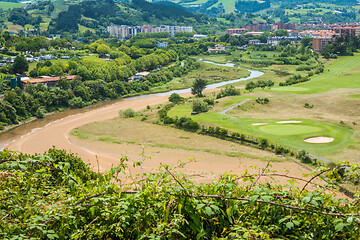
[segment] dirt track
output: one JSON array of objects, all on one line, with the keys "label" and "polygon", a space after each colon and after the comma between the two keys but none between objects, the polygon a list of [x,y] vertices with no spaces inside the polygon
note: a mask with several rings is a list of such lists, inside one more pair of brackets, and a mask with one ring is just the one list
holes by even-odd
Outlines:
[{"label": "dirt track", "polygon": [[[56,121],[37,131],[28,134],[17,139],[6,146],[9,149],[33,154],[36,153],[42,153],[54,145],[60,149],[64,149],[70,152],[76,153],[84,159],[90,160],[91,164],[96,165],[96,154],[88,150],[70,143],[68,139],[69,132],[73,129],[82,125],[92,122],[105,120],[114,118],[118,116],[120,110],[131,108],[136,111],[144,108],[148,105],[153,105],[168,101],[168,96],[162,96],[160,97],[152,97],[128,100],[124,100],[104,107],[80,114],[75,115]],[[111,157],[101,156],[102,162],[101,160],[102,169],[108,169],[111,165]]]}]

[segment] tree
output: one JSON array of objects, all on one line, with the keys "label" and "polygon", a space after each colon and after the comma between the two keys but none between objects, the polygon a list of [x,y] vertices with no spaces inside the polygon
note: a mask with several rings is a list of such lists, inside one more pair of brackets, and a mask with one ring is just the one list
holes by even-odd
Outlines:
[{"label": "tree", "polygon": [[108,54],[110,51],[110,47],[108,45],[104,44],[100,44],[97,48],[96,51],[100,54]]},{"label": "tree", "polygon": [[193,102],[192,111],[195,112],[199,113],[202,112],[207,112],[209,109],[209,107],[207,103],[198,99],[195,99]]},{"label": "tree", "polygon": [[250,82],[248,82],[245,87],[245,90],[248,90],[250,92],[254,89],[256,88],[256,84],[252,81]]},{"label": "tree", "polygon": [[272,80],[268,80],[266,83],[266,85],[267,85],[269,89],[273,86],[274,86],[274,82]]},{"label": "tree", "polygon": [[81,97],[74,97],[74,98],[69,100],[69,106],[72,108],[80,108],[84,107],[85,103],[84,105],[84,102],[83,102]]},{"label": "tree", "polygon": [[202,92],[206,87],[207,83],[206,80],[202,79],[196,79],[193,84],[193,85],[191,89],[191,93],[194,95],[196,95],[200,97],[203,96],[202,93]]},{"label": "tree", "polygon": [[61,79],[57,82],[56,87],[57,85],[60,89],[67,90],[70,86],[70,82],[65,78],[67,77],[62,77],[64,78],[59,78]]},{"label": "tree", "polygon": [[287,30],[285,29],[279,29],[275,31],[275,36],[288,36],[289,34]]},{"label": "tree", "polygon": [[183,101],[184,98],[179,95],[180,94],[174,93],[169,97],[169,101],[176,104],[181,103],[179,102]]},{"label": "tree", "polygon": [[14,73],[19,73],[21,74],[28,70],[29,66],[28,61],[22,56],[18,55],[15,59],[14,64],[13,63],[12,68]]},{"label": "tree", "polygon": [[303,46],[306,47],[311,47],[312,45],[312,38],[308,37],[305,37],[301,39],[301,44],[305,45]]}]

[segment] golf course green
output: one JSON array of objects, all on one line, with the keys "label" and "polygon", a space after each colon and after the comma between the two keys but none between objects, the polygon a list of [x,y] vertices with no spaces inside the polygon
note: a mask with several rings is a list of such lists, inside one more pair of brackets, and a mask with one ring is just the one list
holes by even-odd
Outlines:
[{"label": "golf course green", "polygon": [[295,124],[288,124],[280,125],[270,124],[272,125],[267,125],[259,127],[259,130],[265,133],[275,135],[284,136],[297,135],[313,133],[319,132],[322,130],[321,128],[312,126]]},{"label": "golf course green", "polygon": [[[312,153],[321,155],[334,153],[349,146],[352,142],[351,137],[353,130],[348,128],[337,125],[324,122],[306,119],[270,119],[236,118],[230,117],[217,112],[211,112],[199,114],[200,115],[191,116],[191,105],[178,105],[169,111],[168,115],[173,118],[185,116],[190,117],[194,120],[201,123],[214,125],[229,129],[231,131],[242,133],[252,136],[266,138],[275,143],[289,147],[296,150],[305,150]],[[323,143],[317,144],[304,142],[305,139],[318,136],[334,138],[334,141],[330,143]],[[288,123],[278,123],[276,122],[291,121]]]}]

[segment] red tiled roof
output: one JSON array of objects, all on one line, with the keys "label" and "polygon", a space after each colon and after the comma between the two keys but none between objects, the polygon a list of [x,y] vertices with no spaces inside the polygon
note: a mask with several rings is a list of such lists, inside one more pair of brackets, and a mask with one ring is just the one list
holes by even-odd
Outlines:
[{"label": "red tiled roof", "polygon": [[[33,79],[21,80],[21,82],[27,84],[25,83],[30,82],[31,84],[38,83],[52,82],[56,82],[60,80],[60,78],[64,78],[62,77],[50,77],[46,78],[39,78]],[[67,80],[72,80],[77,76],[75,75],[71,75],[69,76],[65,76]]]}]

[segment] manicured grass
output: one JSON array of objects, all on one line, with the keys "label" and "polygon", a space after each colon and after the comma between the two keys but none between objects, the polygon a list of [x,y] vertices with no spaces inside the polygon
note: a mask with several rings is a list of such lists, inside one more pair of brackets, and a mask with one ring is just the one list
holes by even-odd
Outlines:
[{"label": "manicured grass", "polygon": [[[310,81],[286,87],[285,91],[286,90],[292,92],[307,94],[322,92],[331,90],[335,89],[346,88],[360,88],[360,54],[355,54],[355,56],[340,57],[326,66],[324,72],[321,74],[313,76]],[[284,91],[284,88],[280,87],[278,88],[273,88],[272,91]]]},{"label": "manicured grass", "polygon": [[255,97],[249,96],[233,96],[231,97],[230,97],[225,100],[220,99],[217,101],[220,101],[220,107],[230,107],[234,105],[247,99],[253,98]]},{"label": "manicured grass", "polygon": [[173,108],[168,112],[168,116],[172,118],[178,117],[182,117],[184,116],[188,117],[191,116],[192,109],[192,105],[190,104],[181,104],[183,105],[178,105]]},{"label": "manicured grass", "polygon": [[12,2],[4,2],[0,1],[0,9],[6,10],[15,8],[19,8],[25,5],[25,4],[18,3]]},{"label": "manicured grass", "polygon": [[311,133],[315,133],[321,131],[321,129],[322,128],[305,125],[299,124],[290,124],[282,125],[276,124],[272,124],[270,125],[266,125],[259,127],[259,130],[265,133],[273,135],[285,136],[298,135],[306,134]]},{"label": "manicured grass", "polygon": [[[268,138],[271,142],[286,146],[296,150],[305,150],[315,154],[323,154],[323,156],[336,152],[347,147],[351,144],[350,136],[351,136],[354,130],[323,122],[304,119],[289,119],[292,120],[303,121],[300,123],[277,124],[276,121],[283,121],[286,119],[241,119],[228,117],[219,113],[206,113],[191,117],[198,122],[210,123],[238,132],[254,136]],[[311,137],[315,137],[318,136],[333,137],[335,142],[324,144],[313,144],[304,142],[304,139]],[[253,123],[268,123],[268,125],[264,125],[254,126]]]}]

